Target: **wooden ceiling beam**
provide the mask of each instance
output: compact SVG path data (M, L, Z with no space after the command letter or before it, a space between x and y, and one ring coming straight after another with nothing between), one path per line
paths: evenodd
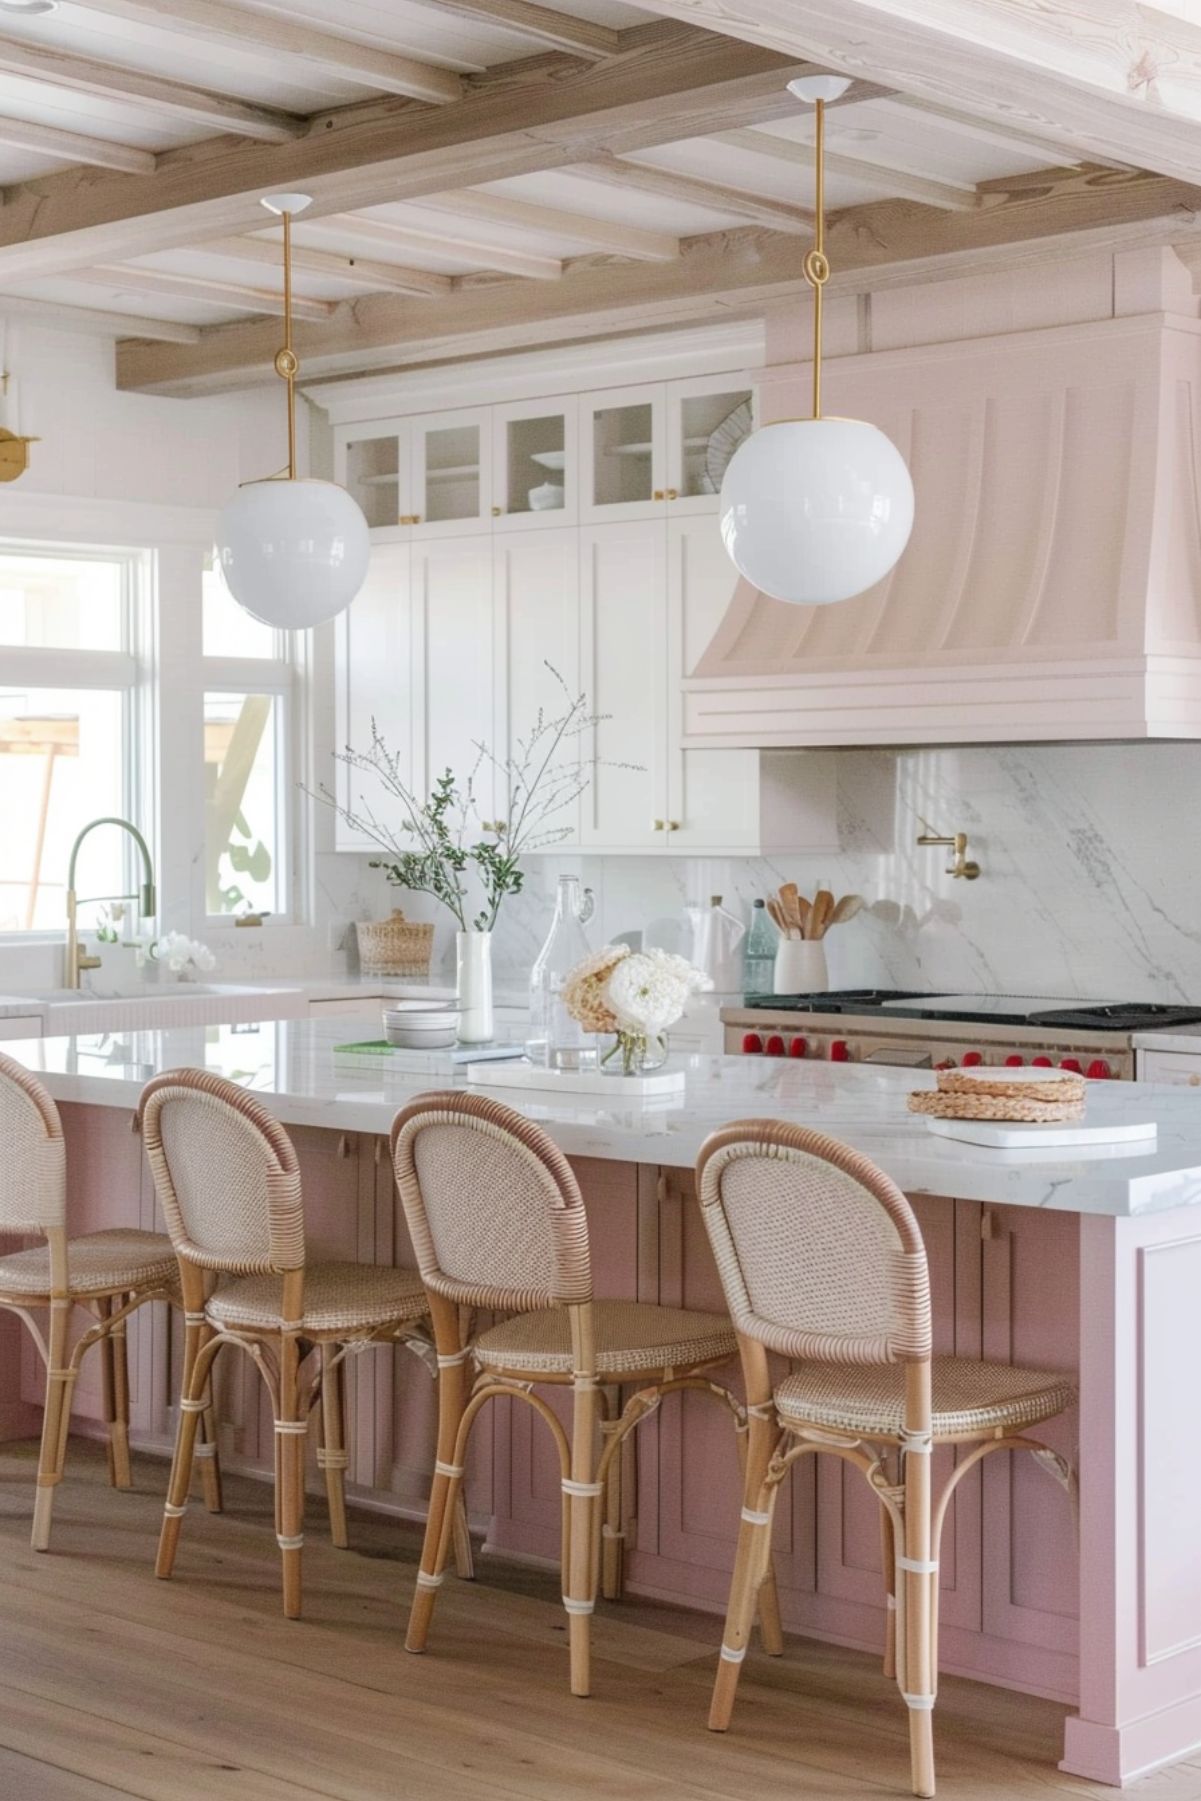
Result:
M805 235L812 235L814 216L811 210L765 199L742 191L636 161L608 155L572 167L569 172L572 176L609 186L642 192L746 219L774 230Z
M746 316L772 301L794 296L802 289L804 247L794 236L751 228L684 240L677 263L612 265L588 257L568 265L559 284L510 284L499 307L494 286L461 288L449 301L399 301L389 296L368 296L318 328L298 328L296 344L307 378L354 373L650 330L695 320ZM972 212L953 213L894 199L839 211L829 222L827 241L835 289L859 291L904 265L917 280L924 271L978 268L992 257L1052 245L1069 255L1074 233L1112 247L1126 229L1151 225L1160 240L1201 231L1201 188L1143 172L1125 174L1107 171L1052 171L1042 188L986 197ZM212 328L189 350L127 344L118 347L118 386L174 394L211 392L269 378L276 344L271 328L250 321Z
M106 309L82 307L30 297L5 294L0 301L0 318L31 318L40 324L93 336L103 336L124 341L146 340L178 345L195 345L201 340L201 328L189 323L153 318Z
M825 150L825 164L827 172L863 182L889 197L910 199L916 203L953 210L965 210L977 204L974 184L953 182L929 177L918 172L876 162L853 147L844 148L840 145ZM815 160L812 144L749 128L720 133L715 140L731 147L784 162L812 173Z
M599 65L543 66L481 78L454 107L420 108L409 102L384 102L283 145L199 145L161 157L155 177L141 182L69 171L10 187L0 212L0 281L10 283L252 231L261 223L260 197L267 191L299 188L314 197L307 220L591 160L610 151L647 147L788 113L795 106L784 85L810 66L703 32L659 25L638 33L639 47Z
M220 306L249 313L280 316L284 308L282 291L266 290L213 278L182 274L157 268L128 267L117 264L73 271L69 279L102 286L117 292L170 297ZM336 303L313 299L293 294L293 311L296 318L311 321L325 321L332 317Z
M153 152L122 143L22 120L0 118L0 145L26 150L68 164L102 168L129 174L150 175L156 170L156 157Z
M330 277L367 291L383 291L428 296L451 293L454 284L450 276L390 262L382 262L344 253L319 250L294 243L292 249L293 269ZM246 236L206 241L199 249L206 253L237 261L282 268L282 240Z
M445 232L427 231L401 224L351 213L315 221L303 220L302 227L306 235L311 233L353 236L364 242L403 251L441 256L453 261L461 261L476 269L487 269L513 276L536 280L558 280L562 273L561 259L521 251L464 236L448 228Z
M345 80L376 90L443 105L461 97L462 78L454 71L326 32L300 20L266 14L216 0L96 0L74 0L78 9L124 19L145 27L266 51L272 56L300 62Z
M524 0L420 0L421 4L431 5L437 12L474 20L540 43L548 48L592 59L604 58L618 54L621 47L621 33L614 29Z
M970 7L945 0L780 0L637 0L643 10L680 21L703 19L706 26L735 40L809 58L858 79L872 79L885 69L894 88L940 107L971 114L983 124L1012 127L1096 163L1120 158L1124 166L1152 170L1190 183L1201 177L1201 19L1126 0L1075 0L1058 6L1039 0L974 0Z
M0 36L0 72L134 107L216 133L232 133L268 144L285 144L307 129L303 120L270 108L252 105L190 85L128 68L80 57L34 43Z
M421 199L421 207L450 213L454 216L521 228L567 238L638 260L672 261L680 254L677 236L512 197L474 190L460 190Z

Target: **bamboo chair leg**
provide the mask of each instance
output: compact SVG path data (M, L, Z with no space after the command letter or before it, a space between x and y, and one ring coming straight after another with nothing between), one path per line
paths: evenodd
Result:
M209 1371L200 1358L208 1333L203 1325L188 1325L185 1330L184 1361L175 1446L155 1567L156 1576L165 1580L172 1575L183 1518L191 1486L197 1430L206 1404L205 1397Z
M562 1558L562 1601L568 1616L571 1694L586 1698L590 1693L590 1651L591 1621L599 1572L597 1552L605 1486L596 1481L599 1393L591 1376L575 1382L571 1447L571 1475L563 1483L566 1505L567 1529Z
M462 1465L455 1460L467 1393L464 1363L452 1361L441 1368L438 1385L439 1416L436 1459L432 1481L425 1534L404 1648L417 1655L425 1649L438 1588L441 1584L461 1505Z
M48 1551L55 1489L61 1479L64 1465L71 1404L76 1375L67 1358L67 1339L72 1305L68 1300L52 1301L50 1307L45 1403L31 1539L34 1551Z
M345 1497L345 1473L348 1461L345 1446L344 1413L344 1363L333 1361L337 1347L329 1343L321 1345L321 1442L318 1449L318 1464L324 1470L331 1538L335 1547L345 1549L349 1546Z
M610 1462L605 1485L602 1543L601 1592L605 1599L619 1602L624 1592L624 1536L622 1514L623 1482L623 1461L634 1440L628 1435ZM619 1385L606 1385L603 1391L604 1411L602 1433L607 1433L621 1422L621 1391Z
M275 1422L278 1476L277 1539L281 1553L284 1616L293 1619L300 1618L302 1605L302 1570L304 1495L304 1462L307 1420L301 1416L299 1389L299 1344L294 1334L283 1334L279 1348L279 1412Z
M880 1520L881 1562L886 1595L885 1636L882 1668L885 1678L894 1679L897 1673L896 1658L896 1636L897 1616L895 1550L892 1519L887 1508L882 1504L879 1509Z
M195 1455L200 1461L202 1491L205 1507L209 1513L218 1514L223 1511L223 1493L216 1416L213 1401L211 1372L204 1399L205 1404L200 1416L199 1434L201 1442L195 1447Z
M903 1644L898 1647L898 1683L909 1711L912 1790L916 1796L931 1797L936 1792L932 1726L936 1687L937 1655L934 1640L934 1586L937 1582L937 1561L931 1553L931 1455L911 1452L904 1457L904 1554L896 1557L898 1593L903 1590Z
M110 1479L116 1488L126 1490L133 1488L129 1446L129 1397L127 1320L122 1318L114 1322L102 1343L108 1348L108 1367L111 1371L112 1410L109 1416L109 1457ZM115 1303L110 1302L110 1308L124 1304L125 1296L118 1296Z
M770 1558L771 1524L777 1487L767 1485L766 1478L775 1438L774 1422L752 1413L745 1435L739 1435L744 1472L743 1498L736 1555L719 1660L712 1693L708 1724L712 1731L725 1731L730 1723L741 1667L748 1645L761 1582Z
M765 1563L757 1582L757 1604L761 1645L766 1655L779 1656L784 1652L783 1631L770 1537L765 1543ZM741 1470L745 1486L748 1428L739 1424L735 1434Z
M461 1481L456 1487L452 1515L452 1546L456 1572L459 1579L466 1581L475 1580L474 1554L467 1513L464 1487Z

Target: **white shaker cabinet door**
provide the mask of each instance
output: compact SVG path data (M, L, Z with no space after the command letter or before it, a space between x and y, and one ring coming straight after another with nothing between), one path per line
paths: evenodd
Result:
M399 773L405 782L413 781L412 700L415 670L409 545L400 542L374 542L367 577L357 596L337 619L335 663L335 748L340 754L348 745L361 754L371 750L373 721L392 755L399 759ZM361 812L365 800L383 820L389 818L389 802L377 780L338 762L325 784L333 788L340 805ZM338 815L335 828L336 849L352 851L379 849L373 840Z
M550 750L551 722L562 718L581 691L579 597L579 533L573 528L500 534L493 540L493 593L495 673L495 716L498 754L520 764L528 758L536 766ZM570 803L557 808L545 821L545 831L567 833L546 849L572 847L579 843L579 800L571 795L582 747L579 735L564 740L554 762L556 784L561 776L566 784L558 790ZM504 810L505 797L498 782L497 809Z
M411 547L415 656L418 677L414 701L416 728L415 788L422 800L447 768L454 773L462 793L471 780L477 821L494 819L496 787L492 764L480 754L481 743L500 756L494 715L492 573L492 544L486 536L416 542Z
M601 717L584 742L590 780L581 805L581 843L589 849L663 849L666 841L666 535L661 518L585 527L580 534L581 683L592 711Z

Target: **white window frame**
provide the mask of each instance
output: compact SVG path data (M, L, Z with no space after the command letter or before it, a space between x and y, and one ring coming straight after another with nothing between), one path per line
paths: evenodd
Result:
M123 770L120 809L123 816L153 825L157 811L145 804L153 797L153 785L147 786L152 764L153 726L147 703L145 658L149 647L151 574L149 555L138 548L20 539L0 539L0 560L8 556L117 563L122 569L121 620L121 650L75 649L0 645L0 682L19 688L112 691L122 693ZM65 939L65 920L62 927L0 932L0 945L11 947L62 943ZM134 873L131 844L126 845L124 886L132 888ZM147 834L154 855L155 836Z
M303 883L301 877L301 810L296 803L297 773L302 765L299 723L302 712L302 680L291 632L274 631L274 656L257 658L202 656L201 683L202 700L211 694L267 695L273 699L277 779L276 792L276 842L279 849L276 870L279 899L276 908L264 918L264 927L295 924L303 908ZM207 931L234 926L237 914L209 913L201 858L198 915Z

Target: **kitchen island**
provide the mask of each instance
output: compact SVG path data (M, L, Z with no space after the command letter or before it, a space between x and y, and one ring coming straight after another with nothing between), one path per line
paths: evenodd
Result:
M496 1091L544 1126L573 1162L588 1206L597 1294L714 1308L722 1299L693 1194L691 1166L708 1131L739 1116L777 1116L825 1130L875 1159L912 1198L929 1250L937 1349L1078 1373L1080 1412L1053 1423L1047 1438L1081 1467L1080 1559L1063 1494L1029 1458L991 1458L958 1488L942 1542L942 1668L1068 1701L1064 1768L1116 1784L1201 1743L1201 1562L1194 1523L1201 1479L1196 1372L1201 1361L1201 1097L1189 1090L1101 1083L1089 1091L1089 1119L1156 1120L1154 1143L1065 1153L1000 1153L936 1138L904 1106L909 1090L933 1083L929 1073L812 1062L687 1057L685 1092L632 1105L621 1095ZM395 1111L415 1093L465 1079L437 1054L358 1055L342 1051L349 1022L278 1022L20 1042L5 1048L43 1078L62 1109L68 1140L72 1230L156 1223L153 1187L129 1119L145 1080L170 1066L200 1065L243 1084L291 1130L302 1167L311 1255L413 1263L389 1165L386 1136ZM739 1502L735 1446L720 1411L694 1395L670 1397L641 1431L624 1498L628 1586L663 1599L715 1609L724 1606ZM777 1570L786 1625L799 1632L877 1650L883 1643L883 1589L874 1501L837 1459L805 1459L777 1516ZM424 1367L400 1349L351 1360L352 1496L379 1510L420 1515L433 1453L433 1388ZM559 1534L559 1471L530 1411L500 1407L476 1440L468 1487L470 1513L495 1550L553 1558ZM133 1322L134 1443L164 1451L172 1439L175 1350L162 1308ZM223 1455L228 1466L269 1473L273 1434L256 1373L226 1356L219 1365ZM9 1438L37 1430L38 1374L28 1357L18 1380L17 1321L0 1327L0 1428ZM99 1370L84 1370L76 1415L100 1420Z

